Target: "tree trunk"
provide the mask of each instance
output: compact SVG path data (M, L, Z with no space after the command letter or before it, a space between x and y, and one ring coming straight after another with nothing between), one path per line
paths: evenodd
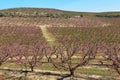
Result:
M120 76L120 70L117 68L115 68L115 69Z
M2 62L0 62L0 67L2 64Z
M74 76L74 70L70 70L70 76Z
M31 71L33 72L34 71L34 67L32 66L30 66Z
M28 71L26 69L24 72L25 77L27 77Z
M46 59L49 61L47 62L50 62L50 58Z

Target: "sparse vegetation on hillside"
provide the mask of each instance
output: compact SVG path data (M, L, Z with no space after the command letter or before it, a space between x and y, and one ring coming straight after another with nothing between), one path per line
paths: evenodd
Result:
M55 9L43 8L11 8L13 9L0 10L0 17L44 17L59 18L70 18L74 17L78 18L87 17L102 17L113 18L117 17L116 18L120 17L120 12L105 12L101 13L87 12L81 12L67 11Z

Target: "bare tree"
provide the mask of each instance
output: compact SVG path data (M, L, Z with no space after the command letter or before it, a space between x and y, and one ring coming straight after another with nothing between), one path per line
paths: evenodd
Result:
M56 49L57 47L57 50L55 49L49 53L50 55L49 57L51 62L54 66L55 68L59 69L63 69L70 72L70 76L74 76L74 73L77 68L85 65L88 64L89 60L91 60L95 58L95 54L97 49L96 50L96 45L92 44L81 44L80 45L79 40L71 38L67 39L69 38L65 39L63 39L57 43L55 44L57 44ZM55 55L58 54L58 57L54 57L54 55Z
M103 44L105 45L101 47L104 47L103 53L105 54L103 55L106 60L112 62L108 64L108 67L110 67L114 69L115 71L116 69L116 71L120 76L120 53L119 55L120 51L120 47L118 43L117 44L115 43L111 43L107 44Z
M22 64L26 69L26 71L28 67L29 69L30 67L31 71L34 71L34 67L38 65L40 66L42 64L42 60L44 56L45 45L46 44L42 41L38 42L37 44L33 45L22 45L19 51L17 58L16 58L18 63Z

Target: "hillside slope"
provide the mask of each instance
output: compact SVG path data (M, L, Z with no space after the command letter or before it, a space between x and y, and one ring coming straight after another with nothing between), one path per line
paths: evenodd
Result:
M107 12L97 13L93 12L95 13L91 12L81 12L67 11L55 9L47 8L10 8L12 9L8 9L0 10L0 17L54 17L52 18L62 17L66 18L73 17L85 17L83 16L90 17L120 17L120 12Z

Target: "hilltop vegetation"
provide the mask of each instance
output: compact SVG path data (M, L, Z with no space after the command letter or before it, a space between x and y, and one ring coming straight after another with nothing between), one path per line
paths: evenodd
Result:
M0 10L0 17L49 17L56 18L61 17L65 18L78 17L85 17L83 16L88 17L110 17L108 18L115 17L120 17L120 12L107 12L103 13L105 12L101 13L87 12L81 12L67 11L55 9L43 8L14 8L10 9Z
M54 9L40 8L41 9L37 8L16 8L15 9L11 9L1 10L0 13L1 18L3 16L10 17L8 16L13 17L51 17L55 18L60 17L65 17L66 18L71 17L77 13L73 12L65 11Z

